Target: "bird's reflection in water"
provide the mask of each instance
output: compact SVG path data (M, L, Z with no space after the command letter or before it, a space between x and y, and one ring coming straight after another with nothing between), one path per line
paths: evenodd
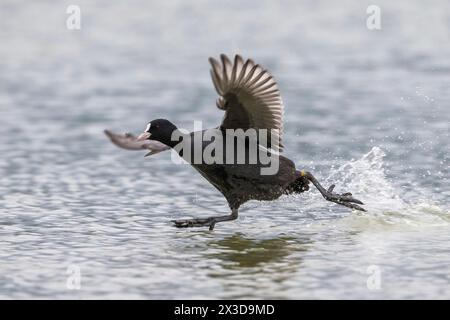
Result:
M269 239L252 239L238 233L222 239L210 241L208 245L209 250L204 254L210 259L216 259L220 264L207 275L223 285L223 298L284 298L283 293L288 287L293 275L299 270L302 259L302 252L306 251L311 243L311 239L302 239L290 236L281 236Z

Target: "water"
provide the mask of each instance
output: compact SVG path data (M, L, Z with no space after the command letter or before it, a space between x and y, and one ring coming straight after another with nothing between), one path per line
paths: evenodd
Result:
M52 1L1 1L0 10L0 298L290 298L427 298L450 299L450 210L449 206L450 122L450 4L445 0L428 5L420 1L376 1L382 11L382 30L370 32L366 27L366 8L371 2L354 0L335 3L322 1L245 1L226 2L198 1L193 6L181 1L150 3L146 1L77 1L82 10L82 30L69 32L65 26L67 3L56 4ZM337 183L336 191L349 191L366 203L367 213L354 212L323 200L316 190L298 196L284 197L274 202L250 202L241 209L239 221L219 224L212 233L204 229L174 229L170 219L227 213L226 201L190 167L171 164L169 152L145 159L143 153L120 150L107 141L102 129L139 133L150 119L165 117L182 127L192 128L194 120L203 120L205 128L216 126L223 116L214 103L216 96L209 78L207 58L221 53L249 55L270 70L278 80L286 107L285 152L301 168L309 169L325 184ZM73 272L81 274L80 290L73 290Z

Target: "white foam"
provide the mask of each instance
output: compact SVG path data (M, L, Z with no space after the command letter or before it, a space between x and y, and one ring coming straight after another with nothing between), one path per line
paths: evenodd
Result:
M422 195L421 200L408 199L401 193L405 192L400 186L396 186L387 178L384 166L384 162L385 152L380 148L375 146L366 154L359 159L348 162L338 168L333 170L325 182L325 185L336 184L336 191L351 191L355 197L359 199L365 203L364 207L367 211L366 213L354 212L353 217L361 217L356 220L376 219L382 224L400 224L416 226L429 225L446 225L450 223L450 213L448 208L444 208L441 204L435 203L431 200L423 200L426 198L427 190L419 190Z

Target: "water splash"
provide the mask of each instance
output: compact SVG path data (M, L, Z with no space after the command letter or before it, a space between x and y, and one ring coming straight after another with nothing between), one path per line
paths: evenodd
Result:
M331 172L325 184L329 185L338 181L340 190L351 190L355 197L363 201L368 212L366 213L355 213L352 217L359 217L363 219L377 219L384 224L404 224L416 226L425 225L446 225L450 223L450 213L439 204L432 201L423 199L427 195L427 190L415 190L424 196L420 200L406 198L407 192L399 186L395 186L387 177L384 165L385 152L380 148L376 146L358 160L353 160L344 164Z

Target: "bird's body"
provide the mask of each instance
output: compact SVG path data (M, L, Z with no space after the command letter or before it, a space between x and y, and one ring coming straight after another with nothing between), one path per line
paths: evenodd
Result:
M363 204L358 200L353 198L350 193L340 194L332 193L334 185L327 189L323 188L310 172L295 169L294 162L278 153L283 152L282 138L284 109L279 90L274 78L264 69L250 59L244 61L240 55L236 55L233 64L225 55L221 55L221 63L210 57L212 81L219 97L216 103L217 107L225 112L222 122L218 128L188 133L184 133L168 120L158 119L151 121L144 132L137 139L131 135L122 137L106 132L113 142L122 148L138 150L144 148L151 150L150 155L172 147L226 198L232 211L231 215L196 219L174 220L176 227L209 226L211 231L217 222L237 219L239 206L250 200L275 200L284 194L299 193L309 190L309 182L312 182L326 199L354 209L365 210L354 203ZM139 140L146 145L139 146Z
M226 154L226 148L227 134L220 129L208 129L211 130L217 130L222 139L217 139L210 141L201 140L202 145L201 149L205 150L208 146L224 150L220 163L205 163L204 158L201 158L201 163L195 163L193 157L185 158L197 171L217 189L222 193L227 200L231 208L238 208L244 203L250 200L275 200L284 194L291 193L292 188L288 188L299 178L298 172L296 172L295 165L290 159L280 155L277 156L279 169L274 175L261 175L261 168L267 168L270 164L264 164L257 152L256 163L251 163L251 149L249 146L249 141L243 141L245 155L242 163L238 164L238 144L233 144L234 155L227 164ZM195 141L194 134L203 135L207 130L202 132L190 133L190 142ZM191 145L191 155L194 154L194 142ZM260 152L266 152L263 148ZM183 152L179 155L183 158ZM307 185L306 181L302 182Z

